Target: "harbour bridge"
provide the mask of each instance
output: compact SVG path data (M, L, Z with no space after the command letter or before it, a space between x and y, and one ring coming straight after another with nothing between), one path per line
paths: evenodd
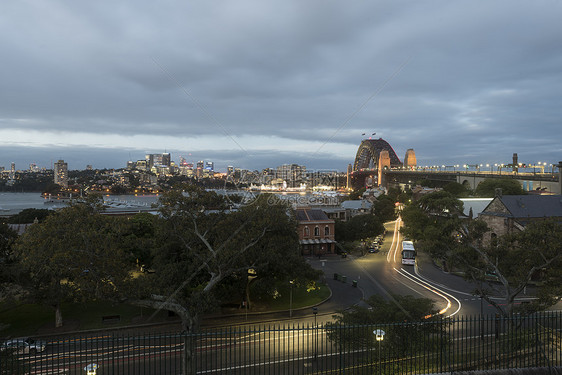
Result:
M493 178L509 178L517 180L524 190L555 194L561 194L562 168L562 162L556 165L552 164L550 170L543 165L522 168L523 164L517 163L517 154L514 154L513 163L497 165L486 170L479 164L469 165L446 165L430 167L421 167L417 165L414 149L408 149L403 163L389 143L381 138L363 140L358 149L353 166L349 171L350 183L355 187L371 186L396 187L402 186L411 187L421 180L430 180L437 186L443 186L450 182L456 182L464 185L471 189L475 189L482 180Z

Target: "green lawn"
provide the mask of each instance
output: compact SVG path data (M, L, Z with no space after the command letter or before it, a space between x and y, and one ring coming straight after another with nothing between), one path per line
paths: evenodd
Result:
M115 304L100 302L91 302L80 304L62 304L62 310L63 322L66 322L66 329L84 330L132 324L136 322L145 322L141 319L149 316L155 311L144 308L123 304ZM55 310L44 306L25 304L14 306L0 305L0 337L33 335L42 330L46 331L54 328ZM119 314L120 320L108 323L101 320L105 316L114 316ZM167 312L163 311L154 316L153 321L161 321L167 317Z
M330 290L326 285L318 284L315 290L307 291L305 286L292 287L292 308L295 309L315 305L323 301L330 296ZM259 305L270 311L289 310L291 297L290 286L278 288L278 293L276 297L271 297L253 302Z
M107 302L91 302L82 304L74 303L62 304L62 313L65 330L85 330L129 325L133 324L146 323L148 318L153 314L155 310L124 304L114 304ZM0 304L0 337L10 337L53 333L55 314L54 309L43 306L28 304L15 305ZM292 308L296 309L317 304L329 297L330 291L326 285L317 285L315 289L308 292L305 285L292 287ZM271 296L254 301L255 306L259 306L259 311L270 311L289 310L291 295L290 286L278 288L278 292L275 297ZM149 322L161 322L169 319L167 311L159 311ZM102 317L119 315L119 321L104 322Z

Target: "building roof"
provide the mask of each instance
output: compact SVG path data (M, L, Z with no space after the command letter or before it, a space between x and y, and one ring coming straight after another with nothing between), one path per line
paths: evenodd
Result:
M494 198L463 198L459 199L463 202L463 214L468 217L471 209L472 209L473 215L472 217L475 218L486 208L493 199Z
M300 208L296 210L296 217L298 221L334 221L330 219L329 219L325 212L323 210L317 209Z
M370 210L372 206L372 203L366 200L348 200L343 202L342 201L341 205L344 209L359 210Z
M553 217L562 217L562 195L506 195L495 199L500 199L501 201L514 218L530 218Z

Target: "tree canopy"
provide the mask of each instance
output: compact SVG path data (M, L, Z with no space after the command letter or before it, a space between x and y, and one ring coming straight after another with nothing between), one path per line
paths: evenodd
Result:
M379 196L373 204L374 213L377 217L382 223L394 220L396 219L396 211L395 202L397 202L400 198L408 200L402 195L405 195L402 193L394 199L387 195L383 195Z
M559 300L562 290L562 224L555 220L549 219L529 223L524 231L499 237L497 243L483 244L481 240L482 234L487 228L484 223L477 220L463 225L459 228L460 236L459 244L449 255L450 263L463 270L467 279L474 282L477 294L483 297L503 315L506 316L516 310L539 311L551 306ZM537 299L527 305L516 307L515 300L532 282L534 283ZM504 299L503 303L499 303L491 297L500 295ZM497 282L488 283L491 275Z
M28 208L21 211L17 214L11 216L8 220L9 223L16 224L28 224L33 223L36 219L40 222L44 221L46 217L53 213L54 211L47 209L42 209Z
M525 194L525 192L520 184L517 180L509 178L490 178L483 181L479 183L475 190L475 195L482 197L487 197L491 198L495 196L496 188L501 188L503 195L520 195Z
M336 221L335 235L338 242L343 241L351 241L363 239L370 237L374 237L384 232L384 227L382 222L377 215L371 214L360 214L362 215L357 215L351 218L347 221Z
M26 297L31 301L53 307L56 313L56 327L63 324L60 303L66 301L101 300L115 298L119 294L125 294L125 285L129 278L131 258L122 251L120 231L111 217L101 215L91 206L84 204L77 204L62 209L47 217L43 223L32 225L17 241L14 251L22 268L18 283L24 286L27 292Z
M17 233L10 228L7 224L0 222L0 284L10 282L13 276L14 270L15 259L14 258L12 247L14 243L17 238Z
M192 185L186 185L183 190L176 190L166 193L161 199L161 213L162 217L157 228L156 241L161 246L154 246L152 266L157 277L146 276L152 279L149 293L146 297L157 295L161 296L160 300L145 299L137 303L174 310L181 317L186 331L197 327L201 314L216 306L221 297L231 284L243 285L247 280L248 270L252 269L262 279L310 277L317 278L317 273L311 269L300 255L295 219L286 203L270 195L260 195L252 202L235 211L227 210L225 198Z

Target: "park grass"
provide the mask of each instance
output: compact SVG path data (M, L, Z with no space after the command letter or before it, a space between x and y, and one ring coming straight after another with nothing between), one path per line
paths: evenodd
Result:
M168 311L160 311L152 316L156 310L124 304L116 304L109 302L99 302L75 303L65 303L61 306L64 325L62 329L54 329L55 314L54 309L45 306L30 304L9 305L5 303L0 304L0 338L22 336L59 333L67 331L78 331L109 328L146 323L151 316L150 323L169 321ZM306 285L297 285L292 288L292 308L297 309L315 305L330 297L330 290L325 284L319 284L312 290L307 290ZM275 296L262 297L254 302L261 311L278 311L289 310L291 302L290 298L291 294L289 286L282 286L277 289ZM119 314L119 320L110 323L102 321L104 316L115 316Z
M150 316L155 310L124 304L114 304L107 302L89 302L87 303L63 303L61 309L65 327L59 331L71 329L76 330L86 330L104 328L134 324L144 320L141 318ZM40 305L28 304L10 305L0 304L0 337L6 337L34 335L42 331L49 332L57 332L54 328L55 313L54 309ZM166 319L168 312L160 311L152 321L158 322ZM119 320L111 323L105 323L102 318L106 316L115 316L119 314Z
M317 305L329 297L331 293L330 289L325 284L317 284L314 290L308 291L306 285L293 286L292 291L292 308L297 309ZM289 310L291 303L291 293L290 286L283 287L278 287L276 295L265 298L261 298L254 302L269 311L276 311Z

